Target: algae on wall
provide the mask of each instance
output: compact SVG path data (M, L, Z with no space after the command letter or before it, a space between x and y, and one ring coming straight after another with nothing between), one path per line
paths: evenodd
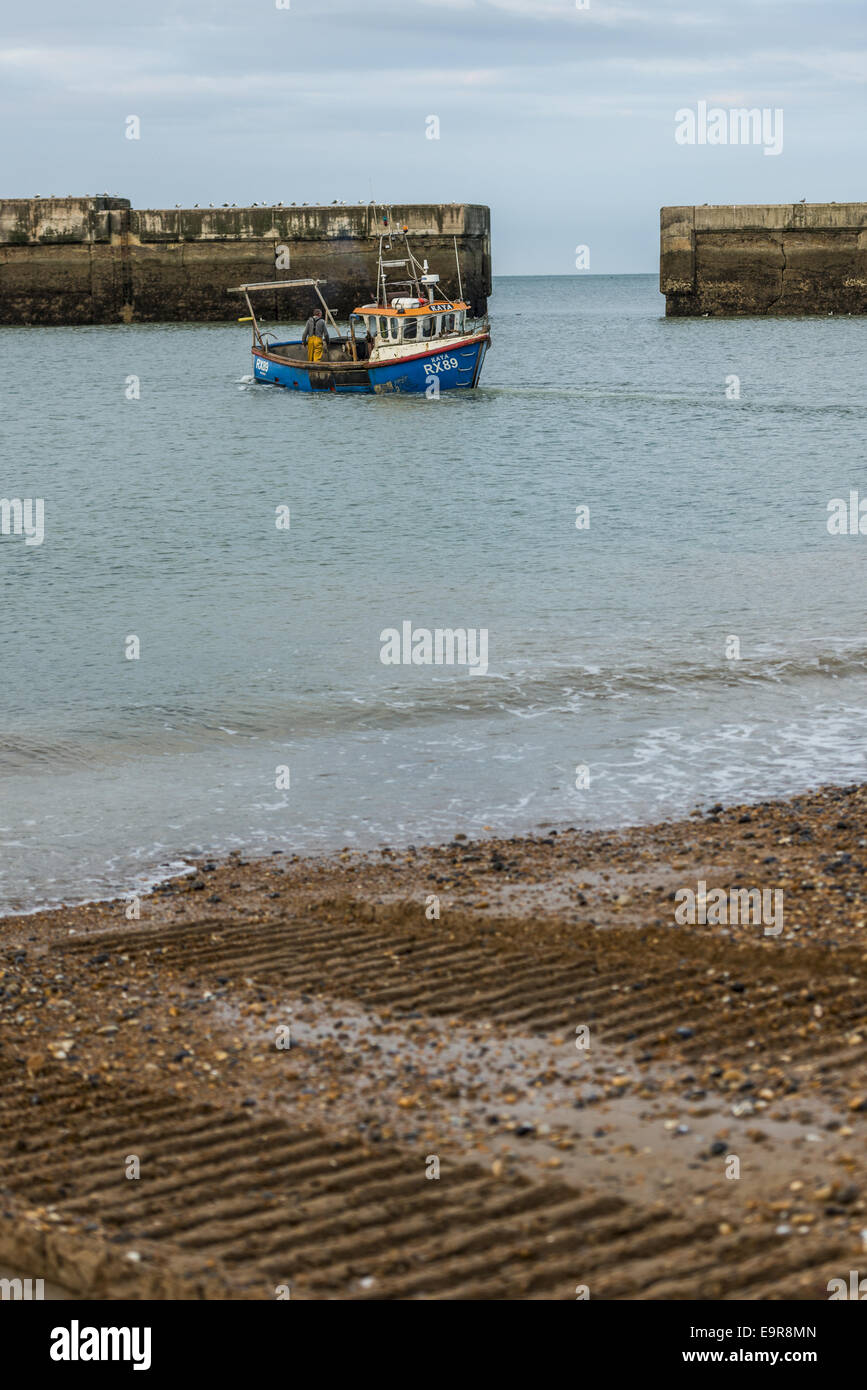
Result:
M660 290L666 297L666 315L675 317L695 316L867 314L867 203L796 204L791 205L667 207L661 209L660 258Z
M345 314L374 293L379 235L386 229L373 206L134 210L127 200L107 196L98 198L0 200L0 322L7 324L60 324L207 320L230 320L238 316L238 301L225 290L246 280L324 278L326 296L335 313ZM415 254L440 273L445 290L457 294L454 249L457 240L464 294L477 312L484 312L491 289L490 210L480 205L449 204L394 207L392 226L408 225ZM299 318L309 309L309 291L275 293L272 317Z

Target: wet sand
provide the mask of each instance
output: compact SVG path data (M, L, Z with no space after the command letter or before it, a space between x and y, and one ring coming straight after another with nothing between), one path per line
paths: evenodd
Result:
M141 901L141 919L129 921L123 901L0 922L0 1260L88 1297L325 1298L575 1298L578 1285L609 1299L827 1298L827 1282L867 1261L867 990L865 984L867 789L854 787L700 814L681 822L607 833L541 830L537 835L368 854L347 850L326 858L209 861ZM785 914L779 935L759 925L677 925L674 893L703 881L712 888L782 890Z

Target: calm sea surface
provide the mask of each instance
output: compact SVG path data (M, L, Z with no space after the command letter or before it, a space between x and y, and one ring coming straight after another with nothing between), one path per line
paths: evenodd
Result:
M250 383L249 329L232 324L0 330L2 462L0 496L45 498L45 543L0 536L0 912L136 889L195 853L400 844L553 825L616 825L683 813L700 803L762 797L864 774L867 751L867 537L828 534L827 502L867 483L867 319L666 321L654 276L498 279L490 305L494 338L479 391L428 399L299 396ZM490 672L474 677L463 667L382 665L380 631L409 620L415 628L487 628ZM575 529L577 506L590 506L590 529ZM291 530L274 525L278 507L291 508ZM140 659L125 659L125 640L139 637ZM125 398L130 375L140 378L140 400ZM740 399L726 399L729 377L740 378ZM590 785L576 789L576 767L587 767ZM276 786L278 766L290 768L289 788Z

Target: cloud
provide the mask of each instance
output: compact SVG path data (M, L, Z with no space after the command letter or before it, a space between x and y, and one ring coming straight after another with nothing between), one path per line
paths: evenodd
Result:
M113 187L141 206L196 202L309 201L376 196L413 201L479 201L493 204L496 268L573 268L569 249L592 233L603 248L594 258L595 269L648 269L655 260L659 203L852 197L860 163L867 74L867 8L839 0L728 0L724 6L680 0L591 0L587 11L566 0L297 0L282 12L269 0L153 0L133 6L103 0L43 0L8 10L0 59L0 120L4 128L4 193L35 187ZM682 150L673 141L673 111L701 99L724 105L784 105L787 147L780 161L751 161L749 149L722 160L717 150ZM126 141L123 122L129 111L142 116L142 140ZM441 140L425 139L425 120L433 112L441 119Z

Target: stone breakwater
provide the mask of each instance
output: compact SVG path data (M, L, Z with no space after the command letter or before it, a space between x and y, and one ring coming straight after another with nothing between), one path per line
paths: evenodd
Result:
M230 320L244 311L242 301L225 290L242 282L318 277L326 280L325 294L335 312L343 314L370 297L375 285L378 242L383 226L380 209L372 205L135 210L126 199L105 196L0 200L0 324L100 324L137 322ZM457 294L454 247L457 240L464 294L477 313L484 313L491 288L490 209L474 204L392 206L392 226L409 228L414 253L439 272L447 292ZM275 293L273 305L263 297L258 305L266 318L298 318L308 309L309 292Z
M796 204L790 205L667 207L661 208L660 289L665 296L667 316L867 314L867 203Z

